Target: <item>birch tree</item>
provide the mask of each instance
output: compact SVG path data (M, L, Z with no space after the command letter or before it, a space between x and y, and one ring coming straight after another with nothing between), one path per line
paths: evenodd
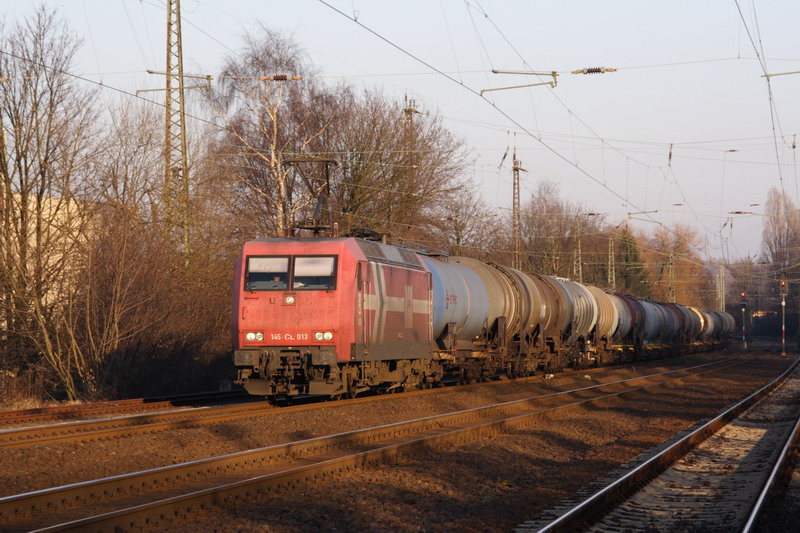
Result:
M208 100L223 123L224 136L218 151L221 168L235 179L238 206L243 215L253 218L263 233L270 236L291 236L293 223L298 212L309 205L311 196L287 162L291 158L320 153L323 137L335 116L337 99L333 93L314 79L312 66L307 56L296 43L263 26L259 34L246 34L243 48L225 64L220 77L219 88ZM283 81L274 80L284 76L299 78Z

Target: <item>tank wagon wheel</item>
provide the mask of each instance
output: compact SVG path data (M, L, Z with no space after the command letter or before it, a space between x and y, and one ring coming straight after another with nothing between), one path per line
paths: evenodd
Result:
M473 373L468 370L470 369L464 368L460 374L459 385L466 385L471 384L476 382L475 377Z
M547 365L547 369L548 373L558 373L562 371L564 367L564 356L560 354L556 354L552 359L548 361Z
M510 379L514 379L522 377L526 375L525 367L523 362L518 360L514 360L516 361L510 362L506 370L507 377Z
M433 381L429 380L427 375L424 375L417 386L418 390L428 390L433 388Z

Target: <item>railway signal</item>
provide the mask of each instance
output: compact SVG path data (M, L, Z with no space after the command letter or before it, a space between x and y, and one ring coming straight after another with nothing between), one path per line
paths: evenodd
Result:
M786 356L785 343L785 306L786 308L785 298L788 292L788 285L785 272L781 272L781 275L779 281L779 289L781 297L781 315L782 319L781 326L781 341L782 343L781 356Z
M742 321L742 335L743 349L747 350L746 333L746 292L742 291L741 294L741 299Z

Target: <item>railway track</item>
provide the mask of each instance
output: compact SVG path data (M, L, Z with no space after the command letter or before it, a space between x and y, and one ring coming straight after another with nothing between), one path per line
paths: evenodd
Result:
M782 450L782 454L786 456L781 468L776 470L770 484L771 489L761 510L752 530L758 532L789 531L796 530L800 517L800 467L797 460L800 455L800 428L796 428L793 441Z
M10 410L0 411L0 424L20 423L24 424L47 420L72 419L114 413L137 412L189 405L205 402L216 402L233 400L250 397L244 390L208 392L180 395L146 398L141 398L83 404L63 405L17 410Z
M662 531L751 531L785 462L800 425L800 359L780 376L711 420L688 431L656 452L640 459L628 469L598 483L602 488L593 487L590 495L578 502L568 502L545 514L542 519L519 524L517 532L533 531L550 532L583 530L617 532L637 530Z
M154 527L156 523L252 494L290 488L299 483L317 479L422 448L456 445L500 432L554 419L591 404L612 405L623 401L626 396L680 383L748 362L744 360L725 360L686 368L555 393L334 435L305 440L55 488L0 499L0 529L7 531L38 529L49 530L106 530Z
M161 412L97 419L85 420L56 424L0 430L0 450L59 442L78 441L107 438L114 438L132 434L159 431L179 427L196 427L224 421L230 421L257 415L273 410L273 406L262 401L212 407L188 408Z
M52 424L4 429L0 430L0 450L61 442L78 442L100 439L116 438L134 434L161 431L177 428L199 427L216 423L233 421L254 416L261 416L278 411L283 413L303 410L331 408L336 407L337 402L308 405L295 405L278 409L263 400L229 405L197 408L175 409L170 411L82 420ZM349 405L393 400L393 394L375 397L358 398L347 400ZM97 408L89 411L82 411L83 414L99 414L119 411L112 406L100 404ZM405 396L442 394L443 388L428 390L417 390L404 393ZM492 383L477 383L468 385L461 385L460 390L468 390L492 385ZM590 375L606 371L605 367L580 371ZM141 400L131 400L129 409L141 409ZM518 383L541 380L540 376L525 378L517 378ZM174 407L174 398L161 406ZM63 406L65 413L70 406ZM186 397L181 397L183 401L187 401Z

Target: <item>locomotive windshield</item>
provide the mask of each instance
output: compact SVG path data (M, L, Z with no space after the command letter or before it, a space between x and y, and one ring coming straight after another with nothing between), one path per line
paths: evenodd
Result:
M247 267L245 275L245 291L289 290L290 286L292 290L333 290L336 286L336 256L297 256L293 258L288 256L248 256L247 261Z
M323 256L307 257L299 256L294 258L294 273L292 281L292 288L296 290L331 290L335 288L336 256Z
M290 257L248 257L247 262L247 269L245 281L245 289L250 291L263 290L287 290L289 281L289 263Z

